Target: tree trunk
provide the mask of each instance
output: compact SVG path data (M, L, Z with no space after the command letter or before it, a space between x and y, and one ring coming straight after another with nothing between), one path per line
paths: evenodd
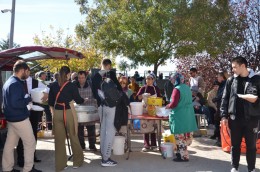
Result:
M155 75L156 76L157 76L158 68L158 64L154 64L154 68L153 72Z

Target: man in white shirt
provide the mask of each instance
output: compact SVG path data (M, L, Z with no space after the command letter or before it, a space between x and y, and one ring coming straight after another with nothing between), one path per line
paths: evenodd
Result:
M205 90L205 83L202 77L197 74L198 72L196 68L191 68L190 71L190 77L189 81L190 85L191 88L195 86L196 87L198 87L198 91L204 96Z

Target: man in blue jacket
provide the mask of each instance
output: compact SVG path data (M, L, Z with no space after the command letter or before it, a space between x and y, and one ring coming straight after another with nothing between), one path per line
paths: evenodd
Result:
M24 81L27 77L26 73L29 68L27 64L24 61L20 60L14 64L13 70L14 74L7 80L3 87L3 108L5 117L8 122L8 132L6 141L3 152L2 163L2 170L5 171L19 172L19 170L13 169L14 163L14 147L16 147L18 143L19 138L21 138L23 142L24 146L24 156L25 162L24 166L23 171L28 171L33 172L41 170L37 170L33 167L34 161L34 154L36 143L33 133L32 127L29 120L29 112L26 106L32 101L29 95L30 94L26 94L26 89L24 86Z

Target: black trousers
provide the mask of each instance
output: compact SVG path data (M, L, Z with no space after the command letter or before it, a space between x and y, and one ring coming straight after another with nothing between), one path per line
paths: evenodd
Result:
M91 148L95 147L96 140L95 125L90 125L86 126L86 127L88 134L89 148ZM83 150L84 148L85 150L85 145L84 130L84 125L78 125L78 136L80 144Z
M30 111L30 119L29 117L32 127L36 142L37 142L37 137L38 123L39 119L43 112L41 111ZM23 144L21 139L19 139L19 140L16 151L17 151L17 159L18 163L23 164L24 162L24 151ZM35 154L34 157L35 159Z
M243 136L245 139L247 149L246 154L246 158L248 166L248 170L250 171L254 169L255 169L256 158L256 154L257 148L256 150L257 130L258 120L254 120L252 119L247 121L243 120L237 120L239 119L233 120L229 119L229 127L231 131L231 146L232 144L231 151L231 156L232 160L231 163L234 168L238 168L239 164L240 158L241 149L240 148Z

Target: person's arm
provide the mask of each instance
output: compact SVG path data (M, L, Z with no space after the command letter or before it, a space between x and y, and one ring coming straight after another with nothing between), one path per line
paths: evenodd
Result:
M228 109L230 96L231 88L232 83L234 78L232 77L228 79L226 83L226 85L224 89L221 103L220 110L220 114L221 118L226 119L228 118Z
M206 86L204 81L202 77L200 76L199 75L198 82L198 86L201 91L202 89L203 94L205 90L205 86Z
M216 111L217 109L216 105L212 100L215 96L214 97L214 92L212 91L211 90L208 94L207 98L208 106L209 106L215 109Z
M76 85L77 84L70 83L70 86L72 89L73 100L78 104L80 104L84 103L84 99L80 96L79 91Z
M146 86L144 86L140 88L136 96L139 101L143 100L142 99L142 95L144 92Z
M21 84L17 83L15 84L10 85L9 89L10 97L9 95L10 101L10 106L15 109L22 109L28 105L32 100L30 96L26 97L24 97L24 89Z
M55 101L54 92L53 91L56 84L57 83L55 83L51 85L50 88L48 100L48 104L50 107L54 107Z
M171 109L175 108L178 104L180 97L180 91L178 89L174 88L172 94L171 99L172 99L170 103L167 105L166 104L166 109Z

